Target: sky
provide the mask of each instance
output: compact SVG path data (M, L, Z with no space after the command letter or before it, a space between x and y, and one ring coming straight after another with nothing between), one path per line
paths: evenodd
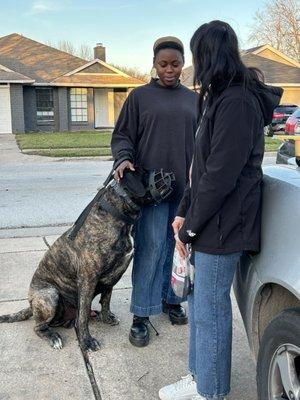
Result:
M108 63L130 67L137 67L141 72L150 73L152 61L152 47L155 40L159 37L169 35L177 36L183 41L186 51L186 66L191 65L191 58L189 50L189 41L194 31L202 24L214 19L220 19L229 23L235 30L240 41L240 47L244 49L257 44L248 42L249 28L253 22L255 12L262 9L265 4L263 0L152 0L73 0L0 0L0 37L13 33L18 33L40 42L46 42L57 43L61 40L67 40L73 43L77 49L82 43L93 47L100 42L106 47L106 59Z

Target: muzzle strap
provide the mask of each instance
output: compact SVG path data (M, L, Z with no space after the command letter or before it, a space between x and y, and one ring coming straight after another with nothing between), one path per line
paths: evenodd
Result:
M70 240L74 240L78 232L82 226L89 214L93 206L98 200L98 199L102 197L105 189L103 186L89 204L86 207L79 216L71 228L68 237Z
M135 223L135 219L118 211L117 209L103 199L103 197L101 197L97 203L98 203L101 208L110 214L117 219L121 220L126 223L129 224L133 225Z

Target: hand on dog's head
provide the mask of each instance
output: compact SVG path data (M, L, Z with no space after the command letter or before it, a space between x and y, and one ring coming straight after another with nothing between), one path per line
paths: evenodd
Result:
M124 170L123 174L123 178L119 181L120 185L128 194L138 198L142 198L146 195L147 187L147 176L146 178L147 172L143 168L139 167L135 167L135 171L127 170L129 169Z
M151 174L155 173L155 171L150 171L145 169L141 167L135 167L135 171L125 170L122 178L119 183L123 190L125 190L129 196L137 202L137 204L143 205L144 204L151 204L158 203L163 200L166 196L160 198L160 194L163 194L165 189L160 191L159 187L153 196L153 186L151 190L150 186ZM174 179L173 174L165 173L162 171L160 171L161 174L167 176L166 181L168 189L167 190L169 195L172 191L171 183Z

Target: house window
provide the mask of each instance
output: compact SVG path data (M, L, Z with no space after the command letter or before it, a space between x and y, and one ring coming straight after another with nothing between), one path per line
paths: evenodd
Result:
M51 88L37 88L36 90L36 94L37 116L37 120L40 121L45 121L50 122L54 121L54 115L53 94L53 89Z
M87 122L87 89L85 88L71 88L70 90L70 94L71 116L71 121L74 122Z

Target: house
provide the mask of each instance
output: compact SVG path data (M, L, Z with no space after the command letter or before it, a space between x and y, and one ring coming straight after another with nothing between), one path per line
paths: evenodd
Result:
M106 63L105 54L105 47L98 43L94 49L94 61L88 61L14 33L0 38L0 132L55 131L62 131L91 130L99 128L113 128L123 103L131 89L146 83L140 80L128 75Z
M292 103L300 106L300 64L294 60L269 45L264 45L242 51L241 55L244 63L249 67L255 67L261 70L264 74L266 83L271 85L283 87L284 91L281 103ZM182 83L188 87L193 88L193 67L191 66L183 70Z

